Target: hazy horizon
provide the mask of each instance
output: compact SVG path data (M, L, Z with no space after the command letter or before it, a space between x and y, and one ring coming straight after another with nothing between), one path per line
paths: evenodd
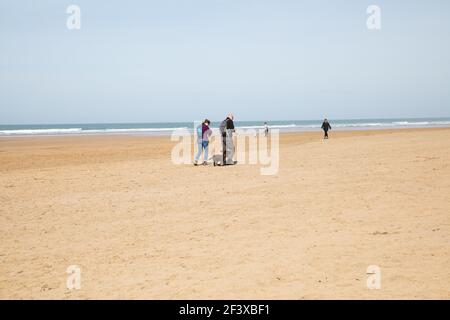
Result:
M185 123L201 121L206 117L203 118L180 121L127 121L123 122L119 121L112 122L108 121L98 122L39 122L17 123L0 123L0 126L29 125L55 125L62 124L60 125L81 124L140 124L138 123L147 124L170 123ZM363 118L332 118L328 117L327 119L331 121L343 121L347 120L351 121L362 120L425 120L427 119L429 120L436 119L434 120L443 119L450 119L450 116L441 116L439 117L385 117ZM324 118L308 119L255 119L236 119L235 117L235 122L266 122L274 121L272 122L303 121L323 121ZM213 122L219 122L226 118L226 114L220 119L216 119L208 118Z
M4 123L0 123L0 126L6 127L7 126L43 126L47 125L51 126L60 125L109 125L107 124L116 125L124 125L129 124L133 125L140 124L176 124L197 123L204 119L195 119L197 120L179 121L157 121L135 122L72 122L62 123L58 122L50 123L14 123L8 124ZM378 120L382 121L395 120L401 120L405 121L410 120L443 120L450 121L450 117L402 117L398 118L346 118L348 119L340 118L327 118L331 122L355 121ZM236 123L262 123L266 122L270 125L271 123L290 122L315 122L320 123L324 120L323 119L263 119L251 120L235 119ZM219 123L224 119L209 119L213 123Z
M335 1L246 0L140 1L114 1L0 0L0 125L34 124L125 123L186 122L206 118L219 121L232 111L238 121L292 121L330 119L367 119L450 118L450 1L438 0L431 3L423 0ZM381 7L381 30L368 30L366 8L373 3ZM67 7L73 4L81 8L81 30L70 30L66 27Z

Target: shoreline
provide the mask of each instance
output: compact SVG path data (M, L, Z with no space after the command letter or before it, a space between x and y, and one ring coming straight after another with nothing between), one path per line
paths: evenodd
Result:
M22 134L0 135L0 140L8 140L16 138L22 139L27 138L57 138L66 137L70 138L77 137L135 137L158 138L165 138L170 137L172 133L176 131L175 129L169 133L167 132L154 132L150 133L130 132L110 133L112 132L84 133L51 134ZM349 132L372 132L395 131L427 130L435 130L450 129L450 125L437 125L433 126L421 126L399 127L366 127L362 128L358 127L354 128L349 127L343 128L334 128L330 131L330 135L334 133ZM284 129L279 131L280 135L295 134L305 134L324 133L321 129ZM194 133L192 129L189 129L191 135Z
M178 135L182 132L187 133L195 133L194 129L202 121L190 121L186 122L162 122L108 123L85 123L59 124L55 123L51 124L8 124L0 125L0 137L29 136L70 136L87 135L91 136L102 135L115 135L171 136L175 131ZM357 119L333 119L331 123L333 131L349 131L399 129L416 128L429 128L450 127L450 117L430 117L426 118L389 118L379 119L375 118ZM270 130L277 130L283 133L308 132L321 131L322 120L272 120L267 122ZM265 121L253 121L237 120L235 123L235 129L245 131L257 131L263 129ZM220 121L212 121L211 125L212 131L217 131L220 125Z

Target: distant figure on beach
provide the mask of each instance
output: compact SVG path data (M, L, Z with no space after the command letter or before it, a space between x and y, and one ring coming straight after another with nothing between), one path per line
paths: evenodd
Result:
M267 138L269 132L269 128L267 122L265 122L264 125L264 133Z
M324 118L324 120L321 127L323 129L324 133L324 139L328 139L328 130L331 130L331 126L326 118L325 120Z
M233 160L234 151L233 134L235 130L233 119L234 119L234 115L230 113L225 120L223 120L220 126L220 130L222 138L223 163L223 165L227 165L236 164Z
M198 151L196 157L195 155L194 165L196 166L198 165L198 161L200 158L203 151L204 153L204 158L203 165L207 165L208 158L209 140L210 135L211 136L212 132L210 128L209 129L210 121L211 120L205 119L203 123L196 128L197 134Z

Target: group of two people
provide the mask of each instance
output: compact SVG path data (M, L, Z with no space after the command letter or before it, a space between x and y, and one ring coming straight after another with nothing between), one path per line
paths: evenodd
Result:
M222 140L222 157L221 161L217 161L220 165L225 165L236 164L233 160L234 151L233 136L235 129L233 120L234 118L233 114L230 113L220 124L220 132ZM211 122L206 118L201 125L196 128L197 133L197 137L198 151L195 157L194 165L198 165L200 158L203 152L203 165L207 165L208 161L209 147L209 140L212 134L210 127Z

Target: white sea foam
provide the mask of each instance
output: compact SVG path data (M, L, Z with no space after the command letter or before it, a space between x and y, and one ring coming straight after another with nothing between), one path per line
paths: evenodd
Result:
M40 135L51 134L69 134L80 133L82 132L82 128L69 128L65 129L61 128L55 128L51 129L26 129L4 130L0 130L0 135L37 135L42 134Z
M395 125L404 126L419 126L446 125L450 125L450 121L420 121L414 122L404 121L400 121L398 122L391 122Z
M131 128L83 128L74 127L72 128L28 128L21 126L23 128L11 128L3 127L0 131L0 136L38 135L51 135L106 134L128 134L137 133L160 134L169 134L176 130L186 130L191 133L195 130L186 126L180 127L175 127ZM383 128L406 127L421 127L444 126L450 126L450 121L446 119L439 120L435 119L426 120L418 119L414 121L410 119L409 121L377 120L372 121L357 120L331 121L331 126L336 129L369 128ZM297 123L277 124L269 124L269 129L280 129L280 131L307 131L320 129L321 125L321 120L314 123L302 123ZM237 124L236 129L247 130L252 129L259 130L265 127L262 125L241 125ZM213 131L218 131L218 127L212 127Z
M129 133L152 132L171 132L178 129L188 129L185 127L181 128L139 128L101 129L93 129L71 128L63 128L41 129L22 129L0 130L0 135L8 136L15 135L53 135L76 134L80 134L119 133Z
M189 129L186 127L180 127L176 128L135 128L105 129L89 129L83 130L83 133L131 133L136 132L134 133L145 132L171 132L176 130Z
M388 123L345 123L343 124L335 124L334 127L373 127L386 126L390 124Z
M268 127L273 129L277 128L281 129L286 128L291 128L300 127L299 125L293 124L289 124L287 125L269 125ZM258 125L256 126L238 126L235 128L246 129L264 129L264 126L262 125Z

